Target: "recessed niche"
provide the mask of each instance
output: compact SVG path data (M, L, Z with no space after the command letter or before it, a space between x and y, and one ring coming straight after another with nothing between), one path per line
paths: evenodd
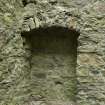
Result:
M65 102L66 101L75 101L76 97L75 96L77 91L76 88L76 71L77 51L77 39L79 35L79 33L73 30L70 30L66 28L60 27L50 27L48 28L41 28L33 30L32 30L29 32L24 32L22 33L22 37L25 39L24 46L26 53L30 54L29 55L29 59L27 59L29 63L30 67L30 74L29 72L30 80L30 87L32 96L38 99L39 100L47 100L51 101L60 100Z

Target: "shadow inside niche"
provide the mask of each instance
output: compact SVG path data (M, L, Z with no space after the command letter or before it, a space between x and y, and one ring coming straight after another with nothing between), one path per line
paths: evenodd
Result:
M75 96L77 91L76 88L76 71L77 51L77 39L79 35L79 33L74 30L70 30L66 28L60 27L50 27L48 28L41 28L33 30L32 30L29 32L24 32L22 33L22 37L25 38L24 47L25 48L26 48L26 54L29 50L30 52L30 61L29 59L30 67L30 80L31 84L30 87L32 96L36 98L36 97L40 96L40 98L38 100L42 99L51 101L55 100L68 101L74 101L76 100ZM26 45L27 46L29 47L27 49Z

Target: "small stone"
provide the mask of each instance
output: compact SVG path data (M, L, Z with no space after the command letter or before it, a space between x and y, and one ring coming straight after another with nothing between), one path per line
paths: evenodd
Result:
M33 18L30 18L29 21L29 25L30 29L34 29L35 28L35 24Z
M25 32L30 31L30 29L28 25L23 25L22 30L23 32L27 31Z
M36 28L39 28L40 23L38 18L34 17L35 25Z

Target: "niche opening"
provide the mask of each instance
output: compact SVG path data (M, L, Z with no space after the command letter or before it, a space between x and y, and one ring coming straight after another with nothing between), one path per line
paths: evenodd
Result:
M76 85L77 81L76 80L76 72L77 52L77 39L79 35L79 33L73 30L70 30L66 28L60 27L51 27L47 28L41 28L33 30L32 30L29 32L24 32L22 33L22 37L25 39L24 46L26 53L28 53L29 57L28 61L30 65L30 70L29 76L30 74L30 80L31 84L30 87L32 96L35 97L40 96L39 100L44 99L42 100L47 100L51 101L55 100L68 101L75 101L76 99L77 86Z

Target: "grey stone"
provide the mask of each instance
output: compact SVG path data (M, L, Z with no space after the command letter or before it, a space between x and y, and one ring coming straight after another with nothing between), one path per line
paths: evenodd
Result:
M74 97L74 93L70 95L70 92L74 92L75 87L77 90L75 96L75 101L80 105L105 105L105 46L105 0L0 0L0 105L26 105L24 104L31 105L41 105L40 102L45 101L41 104L48 105L74 105L76 104L68 101L67 97L62 96L63 93L67 94ZM57 63L54 65L60 65L62 72L53 72L52 77L46 73L52 74L51 70L56 66L51 65L54 64L48 60L47 62L48 57L44 57L42 60L46 60L40 65L37 60L42 58L38 57L33 58L34 66L31 70L31 65L28 61L32 61L32 56L31 52L35 49L31 49L30 41L29 43L30 36L21 33L33 32L31 30L39 31L37 30L42 30L51 27L62 27L62 29L66 28L66 29L70 30L74 33L79 33L77 53L77 59L74 60L77 61L77 67L75 67L75 71L77 83L66 70L62 70L63 67L67 67L65 63L63 64L64 59L60 60L59 57L54 59ZM66 102L59 100L53 102L53 100L48 100L51 95L56 99L57 93L61 97L65 98ZM67 89L66 93L62 91L53 92L52 89L59 90L66 90ZM39 64L38 71L41 66L43 66L39 71L35 72L34 69L38 69L37 68ZM34 97L41 94L43 96ZM74 61L70 61L71 63L73 65ZM53 83L57 83L56 87ZM66 87L62 89L62 85ZM77 84L75 86L74 80ZM56 45L55 48L59 48ZM69 67L73 69L73 66ZM50 72L46 72L47 69ZM35 94L37 90L38 94ZM46 95L46 98L42 97ZM38 78L40 79L36 79L35 76ZM25 37L27 39L24 41ZM66 49L64 47L64 52ZM46 70L41 70L47 68ZM32 42L34 43L38 41ZM72 57L68 60L72 59ZM34 62L35 60L38 62ZM49 36L52 37L53 35Z

